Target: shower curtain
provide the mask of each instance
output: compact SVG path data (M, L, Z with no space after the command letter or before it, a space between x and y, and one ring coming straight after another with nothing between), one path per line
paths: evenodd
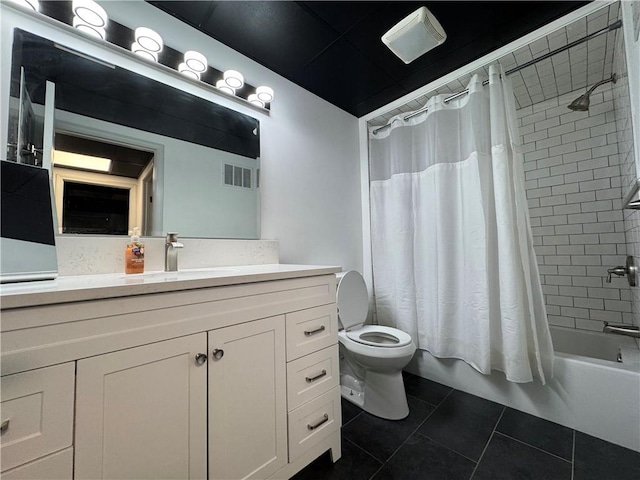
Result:
M370 185L374 286L378 323L403 329L410 334L419 348L427 350L436 357L462 359L484 374L500 369L512 382L529 382L538 377L543 384L552 376L553 350L529 223L513 94L506 76L493 65L489 72L489 84L485 87L477 75L470 80L469 94L445 104L446 95L433 96L427 104L428 110L405 121L402 115L393 119L391 127L370 135Z

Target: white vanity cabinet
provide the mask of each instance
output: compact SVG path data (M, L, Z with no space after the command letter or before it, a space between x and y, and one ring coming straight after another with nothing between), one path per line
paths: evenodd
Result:
M63 393L50 407L57 426L55 442L43 433L42 446L18 446L9 435L16 435L19 414L14 414L2 439L2 478L131 479L242 479L289 478L329 448L335 462L340 456L335 279L332 270L311 269L303 275L296 271L292 278L238 282L186 288L177 281L175 291L136 291L134 284L125 295L92 299L74 292L73 300L42 304L19 305L15 298L2 304L2 420L20 399L56 385ZM46 427L51 396L44 391L41 424ZM38 407L27 403L16 410L36 411ZM49 294L37 298L57 299Z
M205 332L79 360L77 367L77 386L75 479L206 479L207 432L207 361L195 360L198 355L207 356L207 338Z
M286 374L285 361L285 331L284 316L278 316L209 332L210 361L209 368L209 480L219 480L253 478L264 479L287 464Z

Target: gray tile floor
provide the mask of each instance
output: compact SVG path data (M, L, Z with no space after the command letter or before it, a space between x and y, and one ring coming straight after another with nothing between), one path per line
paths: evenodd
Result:
M295 476L294 480L343 479L356 480L383 479L480 480L640 480L640 453L615 445L568 428L410 374L405 374L405 382L410 410L409 417L400 421L388 421L373 416L343 400L342 458L333 465L327 453Z

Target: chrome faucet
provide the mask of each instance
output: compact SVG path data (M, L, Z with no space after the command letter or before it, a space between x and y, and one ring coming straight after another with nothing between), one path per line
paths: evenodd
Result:
M178 249L185 247L182 243L178 242L178 233L167 233L166 241L165 246L165 272L172 272L178 270Z

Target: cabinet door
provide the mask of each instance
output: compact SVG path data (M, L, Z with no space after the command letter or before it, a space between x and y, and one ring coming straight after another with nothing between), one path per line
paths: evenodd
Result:
M250 478L266 478L287 463L287 454L285 335L284 316L279 316L225 328L209 332L209 478L231 480Z
M199 353L206 354L207 342L206 334L202 333L103 355L79 361L77 371L77 393L75 478L128 479L183 479L206 478L206 396L207 366L205 361L201 364L194 359Z

